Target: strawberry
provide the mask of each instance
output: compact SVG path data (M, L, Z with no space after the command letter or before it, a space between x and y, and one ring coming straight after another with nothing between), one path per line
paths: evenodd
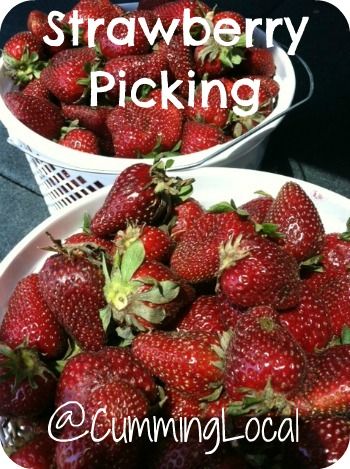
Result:
M214 78L223 76L227 70L224 65L220 59L220 57L215 51L212 55L210 54L206 54L207 49L205 45L200 45L195 48L194 57L196 74L201 78L205 75L210 78Z
M17 119L32 130L40 135L49 139L53 139L57 137L64 122L61 112L58 107L57 107L46 99L26 95L20 92L10 92L5 95L5 102L7 106Z
M286 327L294 338L302 347L307 353L311 353L326 346L329 343L333 336L330 322L327 315L327 310L323 301L318 298L314 292L306 287L303 287L300 304L291 310L286 311L281 314L279 318L282 325Z
M65 118L70 121L78 121L80 126L93 132L99 137L99 144L103 153L110 157L114 152L112 137L107 127L106 119L112 110L112 108L106 106L92 107L87 105L63 104L62 109L62 113Z
M272 98L276 98L277 97L280 90L280 87L278 82L273 79L269 77L262 75L249 75L244 77L244 78L248 78L252 80L260 80L260 85Z
M52 467L55 454L55 449L56 443L46 434L39 434L10 456L10 459L18 465L22 467L36 469L48 469Z
M148 53L151 47L149 42L143 31L138 20L140 18L144 18L149 29L152 30L155 24L156 20L155 16L149 11L139 11L141 10L127 13L124 17L128 19L134 19L135 21L134 46L130 46L127 44L121 45L112 43L107 36L107 29L102 30L97 34L96 45L101 53L107 60L116 58L121 56L136 55L142 55ZM127 35L128 29L125 24L119 24L114 28L113 35L116 39L120 40Z
M324 240L324 228L316 207L312 201L301 187L296 182L288 182L282 186L267 216L267 221L278 225L278 231L282 232L285 236L281 242L285 250L295 257L298 261L302 261L320 253Z
M287 393L298 388L304 378L306 361L304 352L301 348L292 338L288 331L278 323L278 314L269 306L263 306L254 308L242 316L238 321L232 338L229 344L226 356L225 377L225 388L229 396L234 395L241 388L247 388L262 392L270 382L273 391Z
M171 237L177 242L181 240L185 232L193 226L197 221L199 217L205 213L204 209L202 207L198 201L192 198L189 198L184 202L180 204L175 207L174 212L175 219L172 227L171 228Z
M220 254L219 249L222 243L226 241L232 236L238 236L241 232L248 236L255 234L254 225L249 220L242 218L235 212L228 213L208 213L200 217L193 227L187 230L173 252L170 265L173 271L189 282L196 283L213 280L217 274L220 264Z
M302 467L313 468L327 467L337 462L344 454L349 444L350 432L350 421L346 417L315 418L308 420L302 422L300 428L300 436L297 448L299 455L299 464L302 463Z
M55 403L57 408L71 401L77 401L84 406L91 389L100 384L119 380L126 381L131 385L143 392L150 402L156 402L158 394L157 388L152 378L148 372L131 354L129 350L123 349L116 347L105 347L97 352L82 352L67 361L60 376L58 384Z
M226 126L229 120L229 109L233 107L233 99L230 92L232 88L233 84L232 80L223 77L220 81L223 84L226 91L226 97L227 103L221 108L221 94L219 88L215 85L211 90L208 99L208 105L204 108L203 101L203 95L201 85L197 88L193 107L188 106L185 112L185 117L192 120L197 120L203 123L212 124L223 129Z
M61 253L49 257L39 273L39 288L50 309L69 334L83 349L96 350L101 348L105 342L105 335L99 315L99 310L105 306L103 291L104 280L101 270L84 256Z
M309 358L304 384L297 394L291 399L295 407L299 408L300 416L313 417L319 415L329 416L337 414L348 414L350 407L350 385L348 372L350 360L350 345L340 345L328 349L320 353Z
M100 154L99 142L98 138L92 131L80 128L73 128L64 135L59 139L58 143L62 145L75 150L93 154L98 155Z
M247 74L256 75L261 75L271 77L275 75L276 66L275 65L273 55L271 51L267 49L254 47L246 50L246 55L245 60L243 64L244 70Z
M182 141L180 152L182 154L190 154L204 150L227 142L229 139L220 128L213 125L192 121L186 121L183 128Z
M35 349L47 358L52 359L58 358L63 355L67 347L67 338L63 329L45 302L38 286L38 274L31 274L19 282L16 287L10 298L6 312L0 328L0 340L7 343L12 349L26 341L27 346Z
M244 210L248 213L250 217L255 223L262 224L265 220L268 212L273 202L273 198L271 196L267 196L263 195L249 201L239 207L240 209Z
M193 295L192 288L186 285L166 266L158 262L145 259L145 250L141 241L137 240L128 247L121 257L118 253L114 259L111 274L105 270L106 284L103 291L108 305L103 314L103 323L108 325L112 316L119 326L117 333L127 340L134 329L143 331L152 329L168 323L176 319L181 309L189 303Z
M32 349L22 346L12 349L4 343L0 343L0 412L2 416L32 416L40 414L50 407L52 403L55 391L56 381L53 375L40 360L36 351Z
M163 53L157 52L153 52L148 54L123 56L108 60L104 67L104 71L112 75L115 81L115 85L108 93L109 97L113 99L118 98L120 83L121 80L125 81L126 89L126 93L129 94L134 83L140 79L146 78L154 81L156 83L160 85L161 71L167 71L167 60ZM106 85L108 80L102 76L101 81L101 85ZM125 72L125 77L121 78L119 75L120 70Z
M56 54L56 53L69 48L72 46L67 36L66 36L61 46L50 46L46 44L43 40L44 37L47 36L51 39L55 39L57 34L53 31L48 22L48 15L42 11L36 10L32 10L29 14L27 21L27 26L29 31L35 36L38 41L42 42L46 50L52 55ZM61 24L57 21L55 21L57 27Z
M197 298L197 299L192 305L190 309L182 319L177 326L177 330L194 331L200 331L214 333L222 333L230 327L234 329L241 312L238 308L231 306L225 298L218 296L210 295L205 295Z
M193 180L182 180L179 178L172 179L167 176L162 165L158 164L152 167L142 163L132 166L123 171L115 182L103 205L93 218L91 224L91 229L94 234L101 237L112 235L126 228L128 222L132 222L136 224L155 224L164 222L167 213L171 213L172 200L176 200L175 191L185 194Z
M271 305L277 309L287 309L295 306L299 303L301 286L298 269L298 265L294 258L273 242L265 238L247 239L239 235L234 241L230 240L220 248L220 272L219 283L221 292L234 304L244 307L252 307L258 305Z
M170 256L173 245L172 240L166 231L159 228L145 225L144 226L128 225L125 231L119 231L114 241L120 254L124 254L128 247L138 239L142 242L145 253L145 259L166 263L169 261Z
M194 68L193 54L191 48L184 45L184 40L182 35L175 35L170 42L168 46L165 41L161 41L156 47L160 52L166 56L169 71L172 81L180 80L184 82L179 87L179 92L184 98L188 98L189 88L189 77L188 73Z
M51 96L49 91L45 86L40 78L39 79L35 79L28 83L23 91L23 94L26 95L32 96L49 100Z
M65 16L63 20L63 24L64 24L69 28L71 27L69 21L72 17L74 9L78 12L79 18L83 19L83 23L79 27L82 37L87 30L89 19L104 19L107 26L114 17L121 16L124 14L124 10L120 7L112 4L108 1L101 0L97 1L93 0L80 0Z
M99 409L103 408L104 412L99 414L94 426L94 433L96 438L103 438L111 427L111 423L113 418L113 426L116 436L122 433L124 425L124 419L129 418L132 420L136 419L141 422L144 417L146 417L149 411L149 404L142 392L125 381L117 380L113 382L105 384L101 384L91 389L85 405L86 413L86 427L90 429L94 416ZM104 441L106 446L114 448L115 444L110 433Z
M163 381L167 387L202 398L207 398L211 395L218 397L222 385L223 375L221 359L223 355L228 335L222 335L199 332L173 331L171 332L155 331L148 334L141 334L134 339L132 349L134 356L150 370L152 374Z
M161 4L152 9L152 11L156 17L160 19L162 23L164 28L168 29L174 19L180 19L179 27L182 27L184 10L189 8L191 17L204 16L209 9L205 3L197 0L180 0L178 1L173 1Z
M98 63L96 53L93 49L85 47L73 49L63 50L55 55L48 66L40 76L44 84L54 96L64 103L73 103L82 98L87 91L90 78L90 72L96 68Z
M16 83L21 84L29 82L35 78L38 78L42 69L44 68L45 64L42 59L44 58L44 51L41 43L29 30L24 32L20 32L11 37L5 44L3 48L3 59L6 68Z
M344 233L335 233L327 234L324 239L324 244L321 252L322 260L322 264L328 274L333 275L344 274L348 272L350 268L350 232L348 231Z
M320 298L326 309L331 325L332 333L337 336L340 336L344 327L346 326L350 327L350 274L343 275L333 278L329 278L329 277L320 294Z
M88 255L99 255L102 251L108 256L112 258L115 253L115 246L113 242L93 235L93 234L82 232L76 233L70 236L64 241L63 245L66 251L71 252L75 252L79 254L84 253Z
M218 12L214 14L212 21L214 26L220 21L226 19L230 19L236 21L240 27L241 33L244 33L246 28L245 19L242 15L237 12L233 11L224 11L222 12ZM208 16L212 13L210 11L207 16Z

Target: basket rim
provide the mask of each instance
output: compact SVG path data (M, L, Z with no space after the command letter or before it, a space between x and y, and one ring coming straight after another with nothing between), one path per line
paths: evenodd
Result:
M3 58L0 58L0 114L2 122L9 134L9 142L18 147L23 151L47 163L60 167L73 170L99 174L117 174L132 164L149 161L145 159L111 157L93 155L68 148L42 137L19 121L6 106L3 97L7 90L5 81L9 82L5 75ZM278 75L279 67L277 66L275 79L280 82L281 87L278 102L272 113L267 117L266 122L277 114L286 110L291 106L294 96L296 85L296 78L294 68L290 58L284 50L276 43L272 49L274 56L283 65L285 74L288 78L288 82L283 86L281 82L282 78ZM221 162L220 156L233 142L229 141L206 150L186 155L175 156L173 169L181 170L181 166L187 164L190 157L191 162L200 165L202 160L210 155L214 156L211 162L216 164ZM281 117L242 141L236 144L232 153L237 151L257 140L262 139L279 125L283 118ZM256 29L256 38L261 40L267 37L262 30Z

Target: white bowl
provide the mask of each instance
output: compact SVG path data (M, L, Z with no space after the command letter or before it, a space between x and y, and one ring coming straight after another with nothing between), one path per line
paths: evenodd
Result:
M49 231L55 238L64 238L79 230L82 224L82 217L85 212L92 214L101 206L109 190L108 186L52 216L42 223L24 238L7 256L0 265L0 321L5 311L8 300L18 281L25 276L39 269L48 253L39 248L49 245L49 241L45 233ZM253 198L255 190L264 190L275 196L283 184L292 178L275 174L250 170L227 168L204 168L187 173L186 176L195 178L193 195L206 207L220 201L234 199L238 205ZM297 181L305 190L317 206L327 232L335 231L339 232L343 231L350 212L350 201L346 198L321 187L302 181Z

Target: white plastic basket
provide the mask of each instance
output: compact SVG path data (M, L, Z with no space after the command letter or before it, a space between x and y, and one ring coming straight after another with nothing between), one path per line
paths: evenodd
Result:
M9 143L22 150L25 154L37 183L51 214L77 200L113 182L116 176L128 166L135 163L135 159L95 156L67 148L44 138L29 129L16 119L6 106L2 97L13 88L13 83L6 75L2 61L0 61L0 116L9 134ZM276 66L276 79L280 85L280 93L276 107L271 115L259 126L240 138L204 151L189 155L178 156L175 160L174 170L183 170L201 166L229 166L254 169L258 167L263 156L269 134L277 127L287 112L292 109L291 105L294 97L296 83L294 69L289 57L282 48L276 45L273 49L273 53ZM263 44L265 35L262 31L256 30L256 44ZM131 10L136 8L137 3L123 4L123 8Z

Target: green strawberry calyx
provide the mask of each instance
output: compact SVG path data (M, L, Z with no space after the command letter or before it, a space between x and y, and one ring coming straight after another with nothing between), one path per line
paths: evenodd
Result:
M16 84L25 84L31 81L36 78L40 78L41 71L44 69L47 64L45 61L40 60L38 53L34 52L30 53L27 48L19 61L4 51L3 56L4 63L8 73L14 80Z
M220 261L220 265L218 274L222 273L225 270L236 265L239 261L250 255L249 250L241 247L242 235L238 235L235 239L231 236L226 243L222 243L219 249Z

